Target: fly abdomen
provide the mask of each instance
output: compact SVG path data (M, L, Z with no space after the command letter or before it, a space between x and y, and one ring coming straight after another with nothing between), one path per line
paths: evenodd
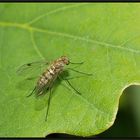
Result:
M49 80L47 80L49 79L44 76L41 76L38 82L38 86L43 86L47 84Z
M46 85L51 81L52 81L54 74L54 72L53 71L48 69L48 70L43 73L38 82L39 85L41 86L45 86Z
M51 68L47 71L49 71L50 75L53 75L51 76L55 75L55 67L53 68Z

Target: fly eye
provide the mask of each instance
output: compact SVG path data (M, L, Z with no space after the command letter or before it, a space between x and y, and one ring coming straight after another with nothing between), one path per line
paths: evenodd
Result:
M68 59L67 64L68 66L70 62L70 61Z

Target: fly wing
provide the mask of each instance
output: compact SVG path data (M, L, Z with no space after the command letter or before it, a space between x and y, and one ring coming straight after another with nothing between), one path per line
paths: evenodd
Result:
M37 76L42 72L40 71L43 71L49 63L48 61L42 60L43 61L38 61L30 63L25 64L19 67L16 72L17 72L17 74L22 76L31 77L31 78Z

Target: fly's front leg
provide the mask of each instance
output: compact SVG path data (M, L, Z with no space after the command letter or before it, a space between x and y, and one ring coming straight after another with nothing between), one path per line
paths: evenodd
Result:
M76 68L85 63L83 62L75 63L70 61L69 63L71 64L78 65L72 68Z
M77 62L79 63L75 62L77 63L69 61L70 64L76 64L80 65L84 63L85 62Z

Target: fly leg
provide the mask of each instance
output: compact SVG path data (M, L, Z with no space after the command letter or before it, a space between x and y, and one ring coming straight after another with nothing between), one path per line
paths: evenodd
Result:
M82 94L75 88L73 86L68 79L64 79L63 77L59 76L59 79L61 79L67 82L67 83L75 92L76 93L80 95Z
M50 84L48 88L46 89L49 90L50 93L48 98L48 102L46 114L45 121L47 121L48 114L50 105L50 102L52 94L52 88L54 84L55 78L56 78L56 76Z
M68 62L71 64L78 65L72 68L80 67L78 66L84 64L84 62L82 62L76 63L72 62Z
M81 76L69 77L63 79L65 80L70 80L78 78L85 77L85 75Z
M35 87L32 92L28 95L25 97L29 97L36 91L36 87Z
M49 109L51 96L52 92L51 88L49 88L50 94L49 95L47 108L46 114L45 121L47 121L47 118Z
M83 64L85 62L80 62L76 63L69 61L70 64Z
M25 79L27 80L33 80L39 77L37 76L33 77L29 77Z
M89 76L92 76L94 74L86 73L82 72L71 68L66 68L69 70L82 74Z

